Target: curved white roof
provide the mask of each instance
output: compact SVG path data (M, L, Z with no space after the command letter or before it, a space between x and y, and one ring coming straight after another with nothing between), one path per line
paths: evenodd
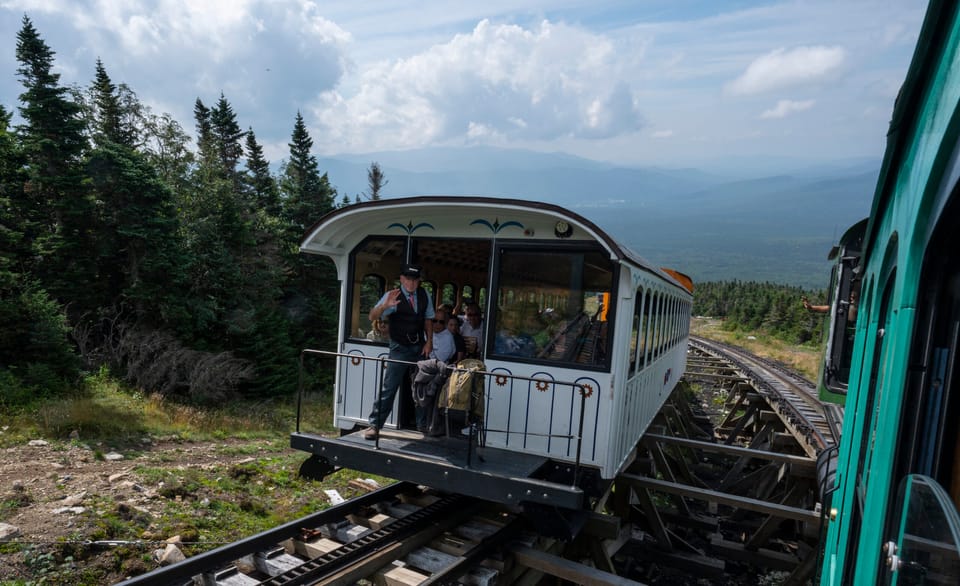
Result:
M501 239L540 241L596 241L605 248L615 260L628 263L656 274L660 278L681 286L676 280L627 247L621 244L589 220L567 209L553 204L513 199L464 196L421 196L362 202L332 211L308 229L300 247L301 252L337 257L345 256L365 238L371 235ZM558 221L566 222L572 229L568 237L560 237L554 233Z

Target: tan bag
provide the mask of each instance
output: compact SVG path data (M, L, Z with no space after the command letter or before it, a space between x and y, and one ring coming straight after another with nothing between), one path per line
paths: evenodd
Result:
M446 386L443 405L448 409L466 412L470 409L471 394L473 398L473 415L483 418L484 408L483 394L484 388L484 376L477 371L485 371L485 366L482 361L474 359L464 359L457 364L457 370L452 373Z

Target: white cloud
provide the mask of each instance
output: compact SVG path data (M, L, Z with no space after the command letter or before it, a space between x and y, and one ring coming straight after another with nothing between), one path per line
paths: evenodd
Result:
M456 34L451 40L407 58L379 64L363 73L357 92L347 96L334 91L318 104L315 113L324 128L319 132L338 148L410 148L437 142L456 143L490 137L507 140L549 140L563 137L604 138L637 130L642 125L633 89L623 81L617 53L610 39L574 27L545 21L529 29L517 25L497 24L482 19L469 34ZM376 117L362 116L367 112L378 112Z
M760 93L820 81L837 71L843 64L846 58L846 50L838 46L806 46L787 50L779 48L755 59L740 76L728 84L726 88L727 92L736 95Z
M808 110L814 106L815 100L796 101L792 100L779 100L775 107L764 111L759 117L763 119L772 119L783 118L793 113Z
M191 133L196 98L211 106L223 91L243 127L252 126L272 161L286 157L295 112L303 112L318 154L361 153L384 149L480 144L569 152L603 160L675 162L730 152L854 154L879 153L895 95L902 83L927 0L782 0L730 3L620 2L617 8L584 0L491 0L481 3L295 0L0 0L0 38L8 39L0 63L8 82L0 85L0 102L16 108L19 86L12 42L25 12L56 54L55 68L65 85L88 86L98 55L115 83L127 83L156 113L169 112ZM817 100L816 113L835 121L826 129L816 119L773 104L782 96ZM780 111L787 119L775 132L757 116L775 117ZM645 118L657 122L657 129L643 127ZM781 129L796 119L802 126Z
M351 35L321 13L322 6L315 1L276 2L271 0L128 0L57 1L18 0L57 55L58 67L76 72L73 79L87 85L94 77L94 62L99 56L114 83L126 83L144 100L158 105L159 110L173 113L186 128L192 128L192 108L197 97L210 107L223 93L232 106L242 127L254 126L259 139L289 137L297 110L314 101L319 94L336 86L352 66L346 52L352 41ZM70 24L69 35L52 34L37 21ZM62 43L66 37L81 41L71 50L64 50Z

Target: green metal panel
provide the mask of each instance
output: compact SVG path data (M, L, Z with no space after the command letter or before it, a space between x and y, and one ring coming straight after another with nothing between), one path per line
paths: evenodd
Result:
M912 407L902 403L915 324L915 312L924 257L938 207L942 210L942 183L960 131L957 112L960 101L960 33L955 2L931 2L911 68L896 106L883 167L874 200L864 252L864 312L859 315L837 474L837 491L832 502L839 514L828 527L821 578L822 584L842 584L845 568L850 565L849 584L879 584L882 535L895 484L893 474L901 412ZM890 286L888 323L879 323L882 307L880 295ZM863 511L858 530L853 508L861 494ZM857 479L861 453L865 453L862 483ZM876 334L883 329L882 345ZM870 386L874 368L877 380ZM877 389L871 403L870 389Z

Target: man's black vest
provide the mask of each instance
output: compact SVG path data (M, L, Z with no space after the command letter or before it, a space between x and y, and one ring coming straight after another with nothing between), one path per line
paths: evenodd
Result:
M418 287L416 291L417 299L417 311L413 309L405 292L401 288L401 299L396 307L396 311L389 315L389 330L390 338L395 342L402 345L416 345L425 342L424 326L426 309L429 302L426 291Z

